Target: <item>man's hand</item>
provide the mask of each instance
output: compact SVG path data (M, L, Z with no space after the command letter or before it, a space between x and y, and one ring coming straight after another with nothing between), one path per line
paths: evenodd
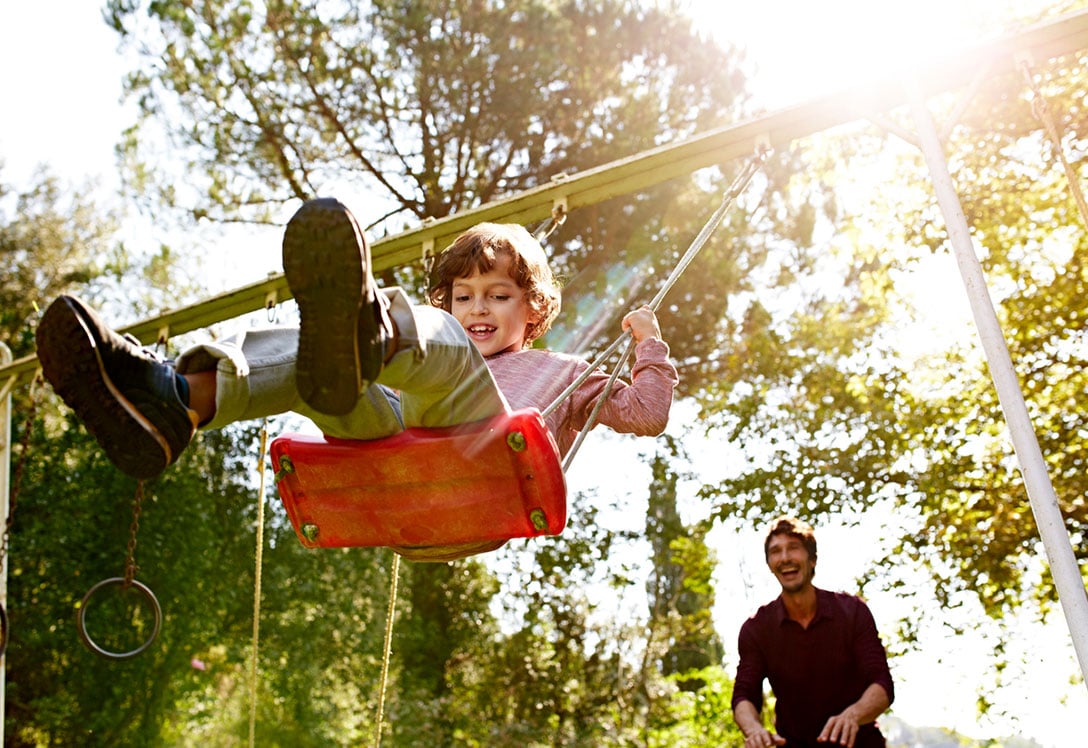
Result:
M853 704L841 713L829 718L817 739L821 742L828 742L852 748L854 744L859 728L859 723Z
M744 744L745 748L768 748L772 746L781 746L786 744L786 740L780 736L769 731L761 727L747 735Z

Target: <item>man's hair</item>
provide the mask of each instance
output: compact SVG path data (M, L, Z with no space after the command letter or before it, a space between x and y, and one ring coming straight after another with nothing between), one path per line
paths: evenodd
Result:
M526 331L525 348L547 331L560 311L561 294L545 253L539 242L522 226L514 224L481 223L464 232L439 255L432 271L429 286L428 297L431 304L450 312L452 307L451 291L454 280L492 271L500 254L509 257L511 277L524 292L531 312Z
M767 559L771 540L776 535L785 534L800 540L813 561L817 560L817 544L812 526L796 518L787 516L781 516L773 520L764 542L765 560Z

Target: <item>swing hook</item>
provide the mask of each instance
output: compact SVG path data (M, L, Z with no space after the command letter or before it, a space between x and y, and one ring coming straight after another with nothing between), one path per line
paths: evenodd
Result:
M166 356L168 343L170 336L170 326L165 324L158 329L158 331L155 345L161 355Z
M277 311L278 295L276 289L273 288L267 292L265 300L266 317L268 322L272 324L276 322L278 314Z
M435 258L434 252L435 242L432 237L423 241L421 252L421 256L424 272L426 277L429 281Z
M565 223L568 213L567 198L565 196L554 199L550 221L543 227L536 232L535 237L538 241L542 243L546 240L559 228Z

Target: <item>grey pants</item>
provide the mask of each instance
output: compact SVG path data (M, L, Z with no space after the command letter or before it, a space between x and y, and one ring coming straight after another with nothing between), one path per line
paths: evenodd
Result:
M324 434L338 438L374 439L400 432L405 426L442 427L479 420L503 413L508 407L484 360L459 323L445 311L433 307L413 305L400 287L382 290L391 303L390 314L399 332L398 349L375 382L363 391L354 410L342 416L323 415L307 406L295 388L295 370L299 330L293 326L246 330L224 340L202 344L183 351L176 364L181 374L216 370L216 415L201 428L218 428L230 423L292 411L310 418Z

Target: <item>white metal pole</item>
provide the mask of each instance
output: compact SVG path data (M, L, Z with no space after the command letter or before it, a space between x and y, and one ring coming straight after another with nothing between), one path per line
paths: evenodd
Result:
M0 382L0 449L0 533L6 527L10 508L11 423L12 405L11 391L15 381L14 377L8 382ZM8 630L3 633L10 639L10 612L7 607L7 595L8 555L6 552L0 563L0 604L8 614ZM6 654L0 661L0 745L4 744L4 731L6 676ZM9 365L13 359L11 351L4 343L0 342L0 366Z
M1082 672L1088 686L1088 598L1072 546L1011 359L1005 338L992 303L961 204L954 186L932 116L916 86L911 88L911 103L920 146L926 161L968 297L1020 467L1035 520L1048 557L1052 574Z

